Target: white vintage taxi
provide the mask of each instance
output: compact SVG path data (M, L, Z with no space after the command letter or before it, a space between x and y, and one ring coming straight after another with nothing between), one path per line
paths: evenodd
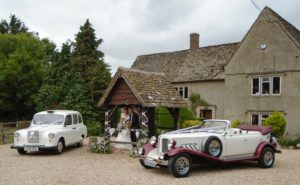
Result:
M10 147L17 150L19 154L24 154L28 152L34 152L38 151L47 150L53 151L58 154L62 153L63 149L67 146L73 145L82 146L83 140L87 135L87 129L83 122L82 118L80 113L76 111L64 110L50 110L41 112L35 114L30 124L29 128L19 130L14 133L14 144Z
M280 148L275 138L271 137L272 127L245 125L243 125L238 128L231 128L231 122L227 120L205 120L201 125L174 131L160 135L158 138L154 137L151 138L149 143L145 145L138 150L140 164L145 168L168 167L170 173L177 177L184 177L190 175L192 164L199 163L209 162L230 163L244 161L246 160L257 161L262 168L271 168L275 160L274 152L280 152Z

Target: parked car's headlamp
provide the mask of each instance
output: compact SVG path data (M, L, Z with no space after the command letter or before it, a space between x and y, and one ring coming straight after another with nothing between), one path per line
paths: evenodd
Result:
M149 141L150 144L152 145L156 145L157 141L157 138L154 136L152 136Z
M141 155L145 154L144 153L144 150L141 146L138 150L138 154Z
M168 150L173 149L171 148L175 148L176 142L174 139L170 139L169 138L168 143L167 147L168 145Z
M15 131L14 136L15 138L19 138L20 137L20 133L16 132Z
M48 136L50 138L54 138L55 134L54 136L54 133L49 133Z

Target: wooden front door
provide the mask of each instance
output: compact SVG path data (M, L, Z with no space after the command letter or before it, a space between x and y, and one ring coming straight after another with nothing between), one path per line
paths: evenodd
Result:
M200 110L200 117L204 118L205 119L212 119L212 110L208 109L204 109Z

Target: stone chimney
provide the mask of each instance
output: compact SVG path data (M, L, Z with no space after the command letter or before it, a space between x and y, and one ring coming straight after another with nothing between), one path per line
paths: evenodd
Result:
M190 49L198 49L199 47L199 34L197 33L191 33L190 36Z

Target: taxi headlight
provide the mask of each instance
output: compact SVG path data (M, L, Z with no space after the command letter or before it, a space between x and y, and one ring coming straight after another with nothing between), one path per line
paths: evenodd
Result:
M20 133L16 132L15 131L14 136L15 138L19 138L20 137Z
M54 136L54 133L49 133L48 136L50 138L54 138L55 134Z

